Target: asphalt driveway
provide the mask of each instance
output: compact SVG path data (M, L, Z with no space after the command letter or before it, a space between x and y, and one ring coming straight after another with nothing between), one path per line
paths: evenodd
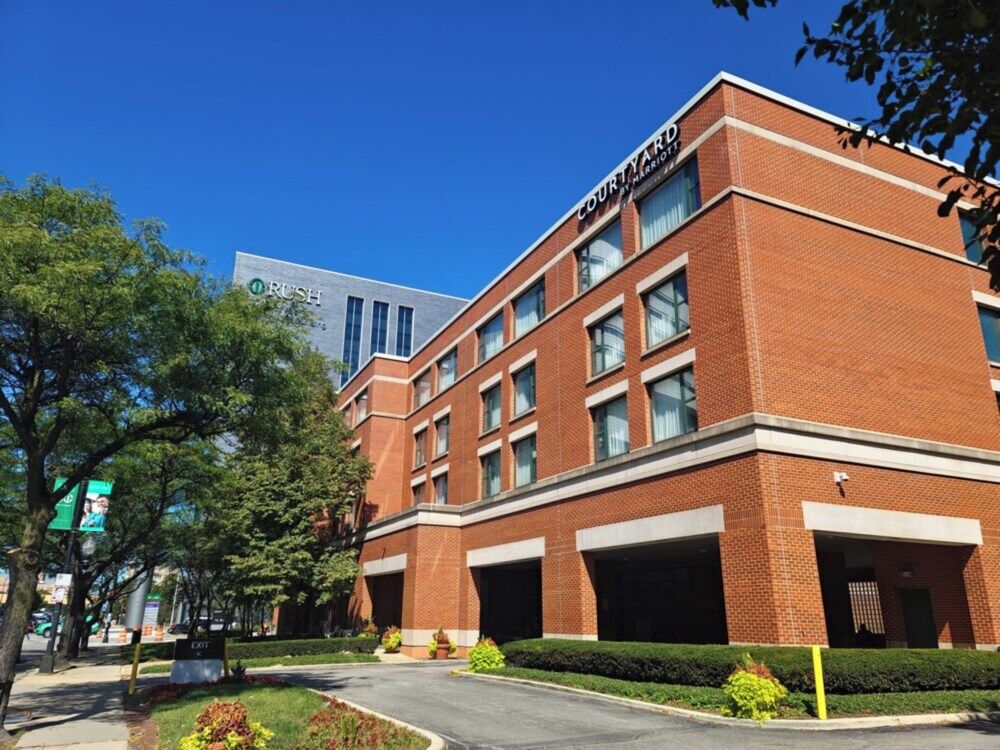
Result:
M300 684L321 690L440 734L452 748L627 748L729 748L766 746L776 748L920 748L1000 748L1000 725L987 723L964 726L828 732L781 731L750 728L730 728L634 709L605 701L522 685L493 683L450 676L455 663L430 663L313 668L270 673Z

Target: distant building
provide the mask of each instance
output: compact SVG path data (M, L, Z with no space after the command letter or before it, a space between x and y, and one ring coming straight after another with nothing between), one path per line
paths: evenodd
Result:
M372 280L237 251L233 276L234 283L244 285L254 294L276 297L308 306L317 319L311 337L318 351L332 359L344 362L348 367L339 380L338 385L347 381L374 353L407 358L468 302L464 299Z

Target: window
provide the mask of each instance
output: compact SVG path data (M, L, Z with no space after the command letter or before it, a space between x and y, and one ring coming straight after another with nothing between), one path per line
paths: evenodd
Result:
M593 409L595 459L598 461L629 452L629 435L627 405L627 398L623 396L599 406Z
M681 272L645 296L646 326L646 346L651 347L688 329L690 325L686 273Z
M361 332L364 300L360 298L349 296L347 301L342 362L347 366L341 376L341 385L347 382L354 373L358 371L359 364L362 330Z
M431 374L429 370L419 376L414 383L414 408L418 408L424 404L430 399L431 393Z
M418 468L425 465L426 461L425 456L426 429L417 433L414 437L414 468Z
M590 328L591 348L591 375L596 375L624 361L624 343L623 318L621 310L605 318Z
M515 463L515 470L514 485L518 487L534 482L536 478L536 435L532 435L514 444L513 448Z
M513 304L515 318L514 323L514 335L519 336L525 333L538 324L545 316L545 294L544 279L535 284L530 289L515 300Z
M691 159L663 184L643 199L640 208L641 239L643 249L650 247L676 227L688 216L700 207L700 190L697 163L696 159Z
M399 356L407 357L411 356L412 346L413 320L413 308L400 305L397 310L396 343L395 355Z
M621 265L623 257L621 247L621 230L620 221L616 221L577 253L579 288L580 293L588 289Z
M440 457L449 451L450 417L447 416L435 422L435 437L436 441L435 448L435 457Z
M479 354L479 362L485 361L496 354L503 346L504 331L503 330L503 318L502 313L498 313L478 330Z
M425 502L426 498L426 482L422 482L412 487L413 503L415 505Z
M445 472L434 479L434 486L435 502L439 504L447 504L448 482L448 476Z
M687 368L650 385L649 391L650 395L652 440L656 442L681 435L697 429L697 410L693 369Z
M457 373L457 349L454 349L438 361L438 390L440 391L452 385L455 381Z
M379 353L385 353L387 350L387 336L389 309L389 304L384 302L374 301L371 326L370 349L370 356Z
M481 459L482 483L482 497L486 498L500 493L500 450L485 455Z
M367 388L357 397L356 404L355 424L356 424L365 418L368 412L368 397Z
M993 362L1000 362L1000 313L990 309L980 307L979 314L981 327L988 359Z
M536 403L535 370L534 363L516 372L513 378L514 386L514 415L517 416L535 407Z
M967 259L978 264L982 262L983 242L981 238L977 236L976 223L976 216L967 212L959 211L959 218L964 248Z
M482 395L483 406L482 423L482 432L487 432L498 427L500 423L500 417L501 411L500 407L501 389L499 384L485 391Z

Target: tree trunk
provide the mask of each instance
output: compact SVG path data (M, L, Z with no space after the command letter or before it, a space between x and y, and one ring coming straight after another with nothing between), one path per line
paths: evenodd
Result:
M0 633L0 727L4 723L18 657L34 599L38 574L41 566L39 556L45 531L52 514L50 510L41 506L40 498L33 497L29 480L28 512L20 548L9 553L9 568L12 580L12 586L5 609L6 618Z
M86 604L87 583L78 571L74 571L74 584L72 588L72 592L65 616L65 623L59 649L65 658L70 659L78 658L79 654L80 641L83 634Z

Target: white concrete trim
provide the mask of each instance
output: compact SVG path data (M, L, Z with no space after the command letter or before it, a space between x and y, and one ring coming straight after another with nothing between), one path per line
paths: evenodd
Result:
M974 290L972 293L973 300L978 304L996 310L1000 311L1000 297L979 292Z
M502 373L499 372L480 383L478 387L478 390L480 394L497 384L501 382L502 377Z
M1000 380L996 379L990 379L992 389L996 392L1000 392Z
M360 448L363 439L359 438L354 441L353 441L351 445L351 449L354 450Z
M447 473L449 469L449 465L450 464L446 463L442 465L435 468L431 471L430 475L432 479L436 478L441 475Z
M723 506L719 504L699 508L576 530L576 550L584 551L620 548L670 540L684 539L715 534L725 530Z
M535 421L509 433L508 438L508 443L513 444L537 432L538 428L538 423Z
M979 519L885 510L834 504L802 501L804 525L806 529L862 538L870 538L952 545L982 545L983 541Z
M695 360L695 349L693 347L677 355L643 370L641 374L641 381L645 384L680 370L692 364Z
M395 573L404 571L407 565L407 553L401 553L396 555L376 560L365 562L362 567L364 576L369 577Z
M573 640L598 641L598 634L584 634L562 633L557 633L543 632L543 638L552 638Z
M543 536L521 541L469 550L467 552L467 567L484 567L540 558L545 556L545 537Z
M421 475L410 480L410 485L411 489L417 486L426 482L427 480L425 475Z
M441 409L433 414L432 421L436 423L437 422L444 417L449 415L451 412L451 403L445 407Z
M613 298L590 313L583 318L583 326L588 328L612 314L624 306L624 294L622 293Z
M626 379L605 388L589 396L585 400L585 406L589 409L611 400L623 394L627 393L628 387L628 380Z
M482 457L495 451L501 448L502 444L502 438L499 438L478 448L477 452L477 456Z
M643 294L653 288L680 272L688 265L688 253L685 252L658 270L638 282L635 287L637 294Z
M428 419L425 419L413 426L412 430L413 436L424 430L428 428L429 423Z
M537 356L537 349L529 352L509 365L508 371L511 375L519 371L536 360Z

